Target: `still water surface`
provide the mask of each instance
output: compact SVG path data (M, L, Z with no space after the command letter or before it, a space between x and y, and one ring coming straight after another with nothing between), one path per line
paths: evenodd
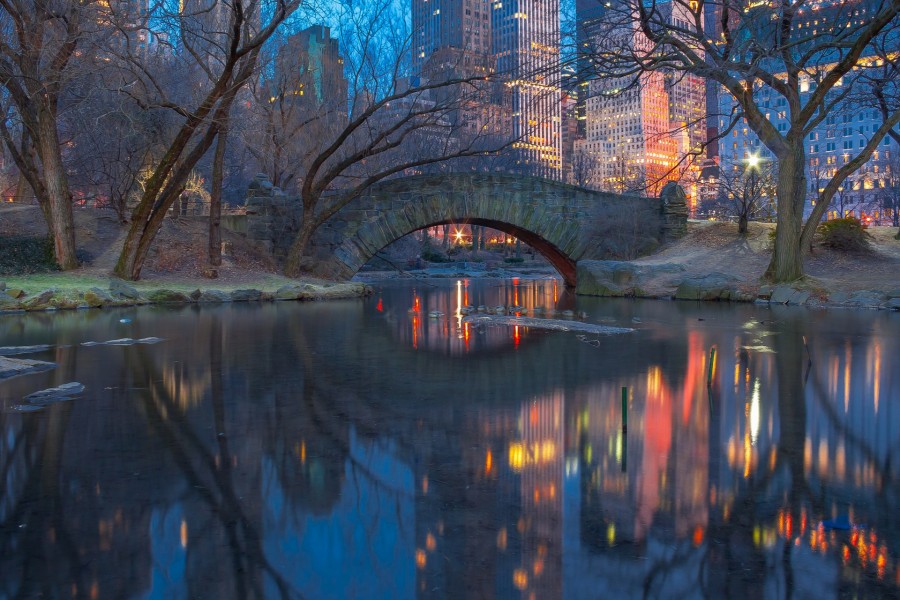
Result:
M0 382L0 598L817 598L892 598L900 591L900 314L576 298L552 280L389 283L368 300L89 311L0 317L0 346L52 343L54 350L27 357L58 362L56 370ZM635 328L635 332L612 336L465 323L457 309L464 305L584 312L586 322ZM70 381L86 384L83 397L25 415L10 410L25 394ZM153 336L164 339L155 345L81 346L82 342ZM627 388L627 431L623 431L622 388Z

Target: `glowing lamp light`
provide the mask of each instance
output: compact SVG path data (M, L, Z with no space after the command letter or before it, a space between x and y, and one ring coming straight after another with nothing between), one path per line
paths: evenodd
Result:
M759 167L761 160L758 154L750 154L747 160L747 164L750 169L755 169Z

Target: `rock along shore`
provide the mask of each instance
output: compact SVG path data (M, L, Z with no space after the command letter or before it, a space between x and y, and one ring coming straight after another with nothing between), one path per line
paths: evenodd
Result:
M357 298L371 295L371 286L356 282L340 283L313 283L299 282L284 285L274 290L263 290L250 288L227 291L216 289L197 289L188 292L165 288L139 290L120 279L111 279L107 290L97 286L82 290L51 288L27 295L22 289L8 288L5 283L0 282L0 314L6 313L134 306L152 304L217 304L233 302L296 301L308 301Z
M766 285L747 281L729 273L713 272L706 274L689 273L684 264L674 263L649 264L621 261L583 261L578 264L576 294L590 296L745 302L770 305L792 305L820 308L828 307L900 310L900 288L889 290L876 289L847 291L829 289L814 278L808 277L790 284Z

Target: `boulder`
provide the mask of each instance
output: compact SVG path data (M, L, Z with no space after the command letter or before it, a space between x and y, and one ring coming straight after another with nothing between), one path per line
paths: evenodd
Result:
M796 291L791 285L777 285L772 288L769 299L771 303L778 304L787 304Z
M202 295L202 291L199 289L197 289L192 292L191 292L189 296L192 301L196 302L200 299Z
M617 261L580 261L576 268L577 293L581 295L615 297L625 296L627 290L622 287L621 283L631 282L634 275L634 269L625 266L630 264Z
M56 289L48 289L31 298L26 299L20 303L21 308L29 311L44 310L52 307L51 300L56 293Z
M837 306L855 308L868 308L875 309L885 305L885 301L889 299L888 295L877 291L864 290L851 292L841 291L831 292L828 297L828 303Z
M104 290L94 287L84 293L83 298L86 305L94 308L98 307L107 306L114 304L114 300L112 296Z
M229 294L224 291L213 289L203 291L197 301L201 303L223 303L230 302L231 298Z
M291 285L286 285L279 288L275 291L274 296L275 300L296 300L299 293L299 287Z
M153 303L188 303L192 300L185 293L167 289L160 289L150 292L147 296L148 300Z
M51 306L58 309L73 309L77 308L81 305L82 299L80 294L71 295L61 294L56 294L50 301Z
M679 283L674 296L676 299L691 300L729 300L738 295L737 284L740 280L734 276L717 272L703 276L686 278Z
M109 289L111 293L122 297L134 300L139 300L141 296L137 289L120 279L110 279Z
M18 308L20 302L14 297L5 292L0 291L0 310L5 309L11 309Z
M619 297L623 296L650 295L646 290L654 286L648 284L650 280L662 276L680 273L686 269L683 265L673 263L653 264L634 263L621 261L579 261L577 265L577 294L584 295Z
M866 290L853 292L847 302L848 306L862 308L871 308L869 309L879 308L886 300L885 295L880 292Z
M261 299L262 291L255 289L240 289L231 292L230 297L233 302L259 301Z

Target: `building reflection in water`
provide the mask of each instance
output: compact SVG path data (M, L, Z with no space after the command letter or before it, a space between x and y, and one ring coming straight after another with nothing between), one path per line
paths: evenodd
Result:
M464 321L464 317L470 314L498 314L497 310L502 307L503 315L524 316L544 316L562 318L561 312L574 306L572 296L564 293L558 280L550 279L521 281L517 279L489 286L472 284L469 279L455 280L454 293L428 293L427 287L413 287L409 293L409 303L406 307L385 302L381 296L375 300L374 311L384 313L395 322L408 320L407 327L399 336L401 343L415 349L445 352L451 355L459 355L474 351L496 350L508 346L516 347L530 332L529 328L515 326L508 328L487 327Z
M890 321L850 316L846 331L822 332L788 313L751 313L735 326L705 315L700 324L689 306L658 303L634 319L621 304L594 304L595 317L636 324L637 349L614 337L585 345L573 335L491 327L467 334L460 317L462 306L521 305L525 311L579 308L548 281L469 286L462 282L449 288L388 291L368 303L273 307L257 322L235 308L224 317L175 319L164 336L174 340L190 321L194 340L145 348L80 350L78 365L62 351L59 369L105 393L34 415L0 414L4 443L0 448L7 484L0 493L0 599L46 591L48 596L156 598L210 594L220 597L521 597L687 597L771 598L812 596L875 598L896 596L900 585L897 462L890 458L898 446L896 358L900 339ZM85 378L76 369L92 360L107 367ZM483 349L491 352L455 371L461 359ZM622 387L628 395L628 429L623 431ZM252 340L232 353L231 339ZM795 383L800 395L783 394Z

